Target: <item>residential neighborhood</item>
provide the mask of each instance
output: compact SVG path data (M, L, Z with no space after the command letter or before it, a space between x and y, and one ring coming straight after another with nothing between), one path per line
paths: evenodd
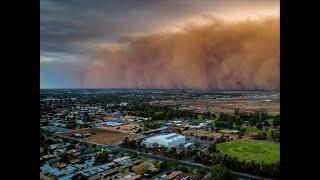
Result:
M224 147L218 148L228 142L269 143L274 147L279 143L279 122L278 115L268 114L263 111L241 111L237 108L234 113L215 112L191 109L176 109L177 105L148 104L156 99L173 99L171 103L176 101L180 102L183 100L188 101L182 94L190 92L180 91L157 92L156 96L154 91L136 92L104 92L94 91L90 93L84 91L74 90L69 93L53 91L45 91L41 94L40 145L40 174L43 179L148 179L209 179L213 164L226 164L225 160L220 158L230 158L221 152ZM262 170L259 174L254 174L249 171L238 171L242 169L233 168L230 174L236 178L261 177L272 178L276 176L270 175ZM268 95L256 97L256 94L244 93L240 96L246 95L248 98L255 99L257 103L262 103L260 99L269 96L270 92L260 92ZM198 99L218 97L222 94L216 92L210 96L205 92L205 97L200 93L195 93ZM278 160L276 154L265 168L277 165ZM146 100L142 103L138 103L142 93L145 100L151 95L150 101ZM236 95L230 94L233 100ZM254 115L258 118L249 118ZM274 103L267 101L262 101L266 103Z

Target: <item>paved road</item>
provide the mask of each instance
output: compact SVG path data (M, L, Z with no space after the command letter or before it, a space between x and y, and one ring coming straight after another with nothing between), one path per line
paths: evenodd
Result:
M99 144L99 143L86 142L79 139L70 137L62 136L62 137L67 138L85 143L99 146L111 149L116 151L130 153L136 153L140 156L146 157L152 159L163 161L167 161L172 159L171 158L160 156L155 155L126 148L124 148L114 145ZM242 179L251 180L270 180L270 179L257 176L245 173L238 172L234 171L229 171L233 174L237 176ZM179 165L199 169L203 169L210 170L211 168L212 167L201 164L189 162L188 161L178 160ZM61 135L56 134L58 135L57 136L61 137Z

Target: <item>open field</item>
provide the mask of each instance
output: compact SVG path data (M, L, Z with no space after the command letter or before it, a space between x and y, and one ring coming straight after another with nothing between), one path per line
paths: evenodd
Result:
M189 105L195 109L195 110L200 112L209 111L215 113L233 113L235 109L239 109L243 111L251 112L258 111L264 111L271 114L278 114L280 109L280 98L278 97L274 97L267 96L263 97L246 97L230 98L210 99L192 100L188 100L168 101L158 102L158 105L162 106L169 105L175 105L180 104Z
M82 139L86 142L90 142L104 144L111 144L113 145L122 143L123 139L125 139L126 136L127 138L128 136L129 140L138 139L142 138L142 136L137 134L131 134L108 130L103 128L92 128L88 129L84 129L66 132L61 134L61 135L68 136L72 136L77 133L90 133L92 134L88 137Z
M185 130L180 133L184 135L189 135L193 136L202 137L202 136L212 138L218 138L222 136L222 134L220 133L212 132L200 129L188 129L190 130Z
M98 128L109 130L112 131L114 131L126 133L131 133L136 134L139 129L144 128L139 124L122 124L124 125L114 126L102 126Z
M266 141L256 140L233 140L235 141L230 141L223 143L217 144L217 148L219 149L222 154L226 154L232 157L236 157L240 160L251 161L253 160L260 163L264 163L268 164L272 163L276 163L280 161L280 144L278 143L274 143Z

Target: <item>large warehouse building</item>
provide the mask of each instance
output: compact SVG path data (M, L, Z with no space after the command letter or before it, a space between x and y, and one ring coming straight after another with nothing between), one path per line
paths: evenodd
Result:
M146 139L144 142L145 143L147 147L151 147L152 145L156 143L163 146L170 148L172 147L176 147L180 145L180 144L184 144L186 140L185 136L180 135L175 133L169 133L171 134L160 135L151 137Z

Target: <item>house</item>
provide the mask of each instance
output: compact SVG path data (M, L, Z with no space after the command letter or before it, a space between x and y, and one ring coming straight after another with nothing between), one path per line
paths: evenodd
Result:
M189 178L192 180L199 180L203 177L202 176L198 174L194 174Z
M104 125L111 126L118 126L124 124L122 123L113 121L109 121L103 124L106 124Z
M176 124L181 124L183 122L180 120L174 120L176 121L171 121L171 123Z
M187 125L187 127L192 128L198 129L204 127L208 126L207 125L207 123L200 123L197 125Z
M168 178L164 176L159 176L161 177L157 177L156 180L168 180Z
M190 176L186 173L182 173L184 174L179 175L174 178L176 180L190 180Z
M65 149L56 149L52 152L55 154L60 154L65 152Z
M84 125L86 123L81 120L76 120L76 123L80 125Z
M58 176L65 175L61 173L60 174L60 170L58 168L50 166L50 165L46 163L45 165L44 163L44 165L40 167L41 171L45 174L48 174Z
M135 175L129 178L129 180L136 180L141 179L141 174L137 174L139 175Z
M121 106L127 106L129 104L125 102L122 102L118 105Z
M84 136L80 133L76 133L75 132L74 137L81 138Z
M60 148L63 148L71 144L69 143L61 143L57 144L53 144L49 146L49 149L52 150Z
M76 155L81 152L79 151L81 150L76 149L72 149L65 152L68 154Z
M184 148L192 147L194 144L190 142L191 143L188 143L184 144Z
M73 159L68 161L71 162L69 163L74 164L80 162L80 159Z
M181 171L174 171L167 176L168 180L172 180L176 177L184 173Z
M52 159L57 157L59 156L52 154L48 154L50 155L45 155L41 157L40 156L40 161L45 160L47 160Z
M231 130L230 133L234 134L238 134L240 132L237 130Z
M114 163L117 163L122 165L131 163L132 162L130 156L123 156L125 157L118 158L113 160Z
M65 167L68 165L65 163L57 162L52 165L52 166L60 169Z

